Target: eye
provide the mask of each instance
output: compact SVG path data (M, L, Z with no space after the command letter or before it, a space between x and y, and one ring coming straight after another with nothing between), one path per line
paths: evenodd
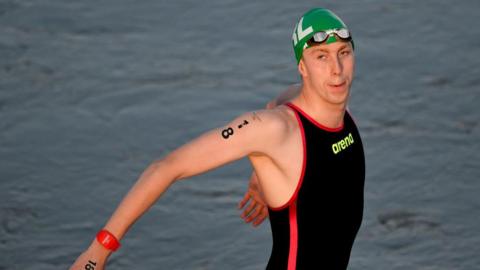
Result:
M340 53L340 55L345 56L346 56L350 55L351 51L347 49L346 50L342 50Z
M325 60L327 58L326 54L318 54L316 58L320 60Z

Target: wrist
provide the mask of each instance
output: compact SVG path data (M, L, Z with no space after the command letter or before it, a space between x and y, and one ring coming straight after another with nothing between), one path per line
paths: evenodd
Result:
M121 245L120 242L117 238L117 237L107 230L103 229L97 233L97 234L94 241L99 246L107 250L111 253L111 252L115 252Z
M113 251L106 248L100 243L99 243L95 238L90 245L88 249L94 254L98 254L100 256L104 258L108 258L113 252Z

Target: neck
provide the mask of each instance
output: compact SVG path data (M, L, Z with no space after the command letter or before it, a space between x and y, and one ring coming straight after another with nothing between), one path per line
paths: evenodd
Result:
M328 102L313 91L309 91L303 84L300 94L294 99L291 101L300 107L308 114L318 122L323 125L330 128L337 128L343 125L343 121L345 112L347 105L347 101L342 103L334 104Z

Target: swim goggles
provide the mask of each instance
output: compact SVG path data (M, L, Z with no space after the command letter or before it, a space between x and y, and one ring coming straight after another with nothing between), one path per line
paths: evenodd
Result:
M313 43L321 43L325 42L328 38L334 34L341 39L347 41L351 40L351 36L349 31L345 28L341 28L339 29L332 29L315 33L309 41Z

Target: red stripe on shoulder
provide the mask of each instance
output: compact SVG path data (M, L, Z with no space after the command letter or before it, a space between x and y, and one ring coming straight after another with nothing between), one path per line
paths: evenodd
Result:
M294 108L317 127L324 130L328 132L338 132L342 131L344 127L344 123L342 123L342 125L336 128L331 128L321 124L318 122L312 117L300 108L292 103L288 102L290 103L285 104L292 108Z
M298 195L298 192L302 184L305 172L307 160L306 145L306 141L305 134L302 122L295 108L290 106L290 105L294 105L290 103L285 104L291 108L294 112L299 125L299 127L301 131L303 150L303 155L302 168L300 176L295 191L289 200L283 205L279 207L270 207L271 210L275 211L279 211L284 209L291 205L296 199Z

